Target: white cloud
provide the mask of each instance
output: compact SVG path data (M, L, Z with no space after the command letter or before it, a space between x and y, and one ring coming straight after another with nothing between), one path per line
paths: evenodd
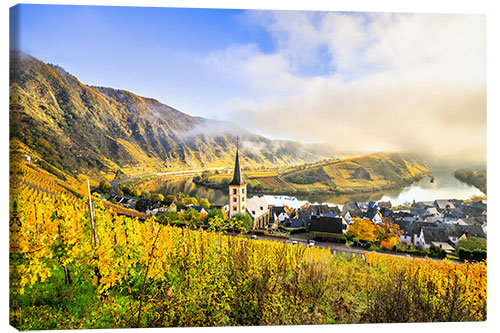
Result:
M276 11L272 12L250 12L250 20L265 27L275 40L276 50L270 54L263 54L256 45L236 45L206 58L215 71L222 71L249 91L226 102L225 107L231 109L231 119L236 114L249 129L303 140L330 143L343 149L408 149L421 152L468 154L484 158L486 153L486 67L485 16L476 15L410 14L358 14ZM326 62L322 75L301 75L300 69L318 61Z

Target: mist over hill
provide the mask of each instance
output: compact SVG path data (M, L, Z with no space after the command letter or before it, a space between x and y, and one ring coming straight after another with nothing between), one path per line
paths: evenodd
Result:
M167 168L194 168L231 167L238 137L244 165L251 167L258 166L287 166L334 157L334 152L327 148L320 149L318 145L305 145L294 141L273 140L254 134L235 124L191 116L153 99L139 96L124 90L86 85L60 67L44 63L33 57L19 52L10 52L10 139L16 138L38 153L46 162L74 174L80 173L96 175L100 173L111 173L121 170L125 172L147 166L148 170L163 170Z

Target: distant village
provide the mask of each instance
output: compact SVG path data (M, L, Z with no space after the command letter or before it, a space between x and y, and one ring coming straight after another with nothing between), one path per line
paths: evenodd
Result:
M336 239L341 238L356 218L368 219L377 225L381 225L386 218L397 225L402 232L400 236L401 243L428 249L433 245L449 253L454 252L458 242L469 237L486 238L487 230L487 204L485 200L473 202L451 199L417 202L413 202L409 209L393 209L391 201L372 202L345 202L341 208L325 204L312 204L308 202L301 203L298 208L296 198L286 197L280 197L281 202L289 200L290 205L273 203L277 197L269 196L254 196L247 199L246 185L242 176L237 151L233 179L229 186L229 202L225 205L211 205L209 209L220 209L226 218L230 218L238 213L246 213L252 218L252 231L273 231L279 229L283 229L291 231L295 229L305 229L312 237L319 236ZM192 205L178 207L174 201L157 201L149 199L139 199L114 196L111 200L124 207L153 215L160 215L172 211L181 211L192 208L199 212L201 218L207 216L208 212L204 207Z

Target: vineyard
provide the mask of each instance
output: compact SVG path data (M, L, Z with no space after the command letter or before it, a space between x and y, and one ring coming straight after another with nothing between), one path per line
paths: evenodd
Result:
M97 328L215 326L324 324L343 323L447 321L486 321L486 262L461 264L427 259L405 259L366 252L365 257L354 255L332 255L329 250L228 235L221 233L184 229L159 223L152 217L142 220L124 215L98 201L93 203L94 219L92 223L88 199L77 197L48 176L20 163L12 163L11 168L10 242L10 324L21 330Z

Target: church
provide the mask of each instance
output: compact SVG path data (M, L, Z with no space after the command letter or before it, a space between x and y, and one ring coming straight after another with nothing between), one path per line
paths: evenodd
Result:
M271 216L268 203L264 197L259 197L255 196L250 199L247 198L247 185L244 181L241 171L239 159L239 152L237 147L236 154L234 171L232 180L229 184L229 211L228 215L231 219L235 214L242 213L248 213L252 219L252 229L266 229L269 227L270 217Z
M231 218L238 213L242 213L246 211L246 195L247 197L246 188L246 184L243 179L240 167L239 158L239 153L237 148L234 172L232 181L229 184L229 218Z

